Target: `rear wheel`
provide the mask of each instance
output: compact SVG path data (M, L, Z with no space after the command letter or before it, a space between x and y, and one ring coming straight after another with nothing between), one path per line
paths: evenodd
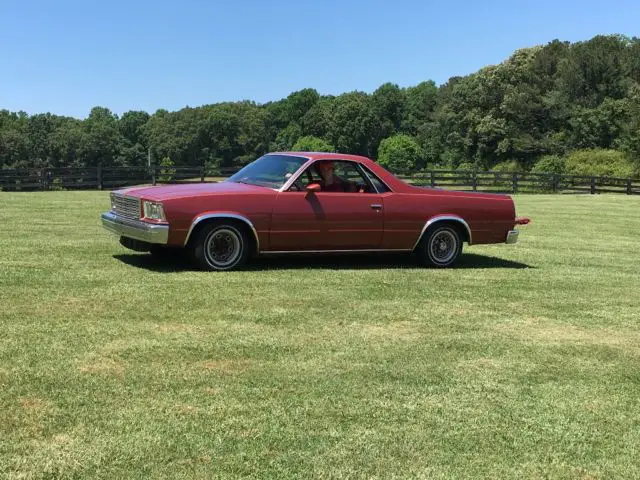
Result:
M246 263L250 253L250 245L246 233L235 225L228 223L205 224L197 233L192 246L192 255L198 267L205 270L218 271L230 270L239 268Z
M424 265L442 268L452 266L459 256L462 250L462 239L457 229L449 225L443 225L433 227L426 232L417 249L417 253L421 263Z

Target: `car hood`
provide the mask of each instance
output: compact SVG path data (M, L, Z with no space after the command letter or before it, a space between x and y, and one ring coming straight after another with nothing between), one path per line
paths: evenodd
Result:
M118 193L130 196L160 201L177 198L215 194L244 194L270 191L274 191L271 188L225 181L217 183L201 183L189 184L169 185L146 187L136 187L119 190Z

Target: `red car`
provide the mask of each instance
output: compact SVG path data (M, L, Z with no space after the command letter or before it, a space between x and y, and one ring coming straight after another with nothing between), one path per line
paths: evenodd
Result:
M461 192L411 186L395 177L375 162L360 156L329 153L303 153L290 152L265 154L223 182L128 188L111 193L111 211L101 214L105 229L120 235L122 245L135 250L161 253L169 247L185 247L202 269L219 271L240 268L251 256L290 253L371 252L415 252L422 264L438 267L450 267L461 253L463 242L470 244L516 243L519 235L514 225L528 223L528 219L516 218L514 203L508 195Z

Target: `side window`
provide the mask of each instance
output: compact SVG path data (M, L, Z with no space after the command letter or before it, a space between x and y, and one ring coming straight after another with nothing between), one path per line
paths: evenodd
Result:
M357 184L362 185L368 185L365 179L362 175L356 164L351 162L344 162L338 161L334 163L334 171L336 176L341 179L348 182Z
M383 193L391 191L389 187L385 184L372 172L366 167L362 165L362 167L369 179L374 185L378 193Z
M357 163L346 161L339 161L321 160L315 162L300 175L293 186L289 189L292 191L304 191L309 184L316 183L321 186L321 192L354 193L375 193L374 188L358 167Z
M291 187L289 191L304 191L308 185L312 183L316 183L321 184L322 182L320 175L314 163L309 167L302 173Z

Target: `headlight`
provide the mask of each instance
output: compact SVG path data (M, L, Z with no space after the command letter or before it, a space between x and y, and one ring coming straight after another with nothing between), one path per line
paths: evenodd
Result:
M111 210L114 211L116 210L116 205L115 196L112 192L110 195L111 205Z
M154 202L148 201L144 201L143 204L144 217L149 219L158 220L166 220L164 213L162 204Z

